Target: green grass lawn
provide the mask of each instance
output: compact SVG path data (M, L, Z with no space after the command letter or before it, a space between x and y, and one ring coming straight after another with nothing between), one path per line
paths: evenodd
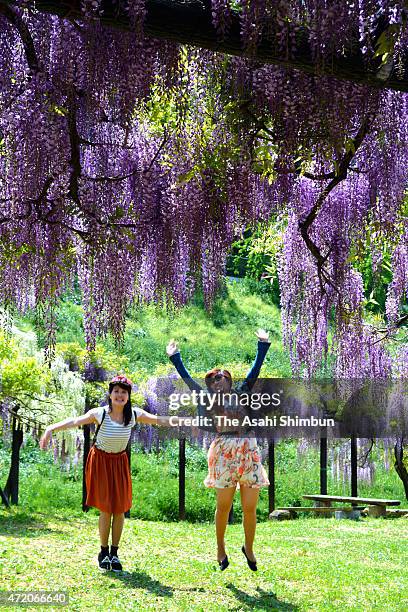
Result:
M94 514L70 519L68 513L25 514L22 509L0 510L0 590L60 590L68 592L70 600L69 610L215 610L294 610L361 610L402 611L408 609L408 571L406 560L408 545L408 519L365 519L358 522L331 519L307 518L284 522L263 522L258 525L256 548L259 570L256 574L250 571L240 551L243 535L241 525L229 525L227 533L227 549L230 560L230 567L223 573L216 570L213 525L208 523L198 524L156 522L131 519L126 521L120 552L126 570L123 574L100 573L96 565L97 543L97 518Z

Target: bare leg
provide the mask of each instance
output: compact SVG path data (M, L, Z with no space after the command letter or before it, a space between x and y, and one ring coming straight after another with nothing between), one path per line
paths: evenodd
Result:
M112 545L118 548L120 540L124 524L124 519L125 517L123 513L121 514L114 514L112 522Z
M259 489L245 486L241 486L240 489L241 500L243 512L243 523L245 535L245 550L249 559L252 561L256 561L253 551L253 545L255 536L256 524L256 511L259 495Z
M223 489L216 488L217 502L215 514L216 535L217 541L217 560L222 561L226 555L224 538L229 514L235 493L236 487L230 487Z
M102 512L101 510L99 518L99 531L101 546L106 547L108 546L109 536L111 523L111 519L112 515L110 513Z

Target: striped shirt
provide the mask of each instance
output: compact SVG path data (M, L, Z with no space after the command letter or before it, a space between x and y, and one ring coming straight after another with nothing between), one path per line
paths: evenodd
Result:
M105 417L99 430L96 440L95 445L98 449L108 453L118 453L125 450L129 441L131 434L131 428L135 425L137 417L141 415L142 411L138 408L133 408L131 420L127 426L125 426L111 419L109 412L109 406L104 406L94 410L94 415L100 425L102 420L103 412L105 411Z

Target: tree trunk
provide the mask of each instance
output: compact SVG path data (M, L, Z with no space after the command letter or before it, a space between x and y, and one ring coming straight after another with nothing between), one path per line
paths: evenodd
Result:
M296 32L296 48L290 58L279 48L275 34L276 26L273 22L267 24L255 52L251 54L243 47L240 32L240 21L238 12L233 12L229 29L223 40L220 39L212 24L210 0L147 0L144 30L147 35L156 38L164 39L238 56L250 56L261 62L297 69L316 75L327 75L379 88L389 88L401 91L408 91L408 77L398 77L395 65L380 66L380 57L368 65L361 52L357 32L355 44L351 45L352 52L345 56L332 57L324 66L318 66L314 63L309 41L309 32L303 27ZM81 11L81 0L36 0L35 5L39 11L55 14L68 19L77 20L83 18ZM112 0L104 0L102 4L103 11L101 22L115 28L128 30L131 28L128 16L117 9L117 3ZM389 25L381 15L377 20L378 25L372 36L373 47L381 33L385 31ZM404 75L408 74L408 60L405 59L399 72ZM16 0L0 0L0 6L17 4Z
M0 487L0 495L3 503L7 508L10 507L9 504L8 499L6 495L2 489Z
M19 488L19 466L20 450L23 440L23 428L19 420L13 416L12 423L12 444L11 463L10 470L4 492L11 504L18 504ZM14 408L14 412L18 412L18 408Z
M395 468L398 475L401 479L403 483L405 492L406 499L408 500L408 472L407 468L404 463L404 439L399 437L398 437L395 444L394 448L395 462Z

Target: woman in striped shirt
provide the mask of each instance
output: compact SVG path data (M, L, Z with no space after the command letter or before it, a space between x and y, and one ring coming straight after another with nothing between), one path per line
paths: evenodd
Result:
M132 487L129 463L126 450L134 423L169 426L169 417L151 414L139 408L132 409L130 400L132 385L131 381L123 376L116 376L109 384L109 397L108 406L93 409L79 417L70 418L49 426L40 440L40 447L45 451L54 432L94 423L97 427L97 434L88 456L85 470L87 494L86 504L100 509L99 528L101 550L98 556L98 565L101 570L123 571L118 556L118 549L124 523L124 515L132 506ZM108 544L110 531L112 532L112 543L110 553Z

